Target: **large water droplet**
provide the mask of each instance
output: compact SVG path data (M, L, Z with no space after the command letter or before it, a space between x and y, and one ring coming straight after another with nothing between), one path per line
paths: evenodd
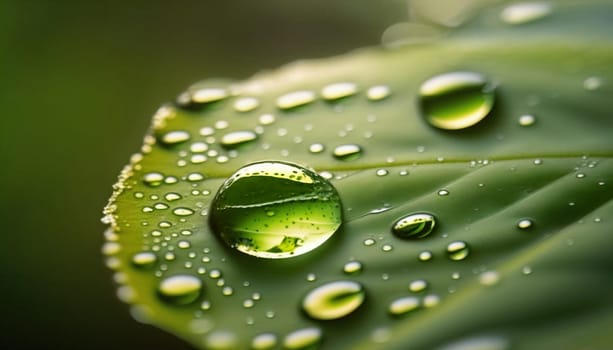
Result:
M303 106L310 103L314 101L316 97L315 93L312 91L304 90L302 91L297 91L286 94L281 96L277 98L276 103L278 108L283 110L287 110Z
M251 164L241 168L228 178L219 190L212 204L210 222L213 231L232 247L244 253L263 258L288 258L309 252L321 245L333 235L341 224L341 205L339 195L329 182L314 172L296 164L274 161L266 161Z
M306 328L297 330L290 333L284 338L283 345L284 349L293 350L297 350L316 349L321 341L323 336L322 331L318 328L313 327L311 328Z
M166 302L177 305L185 305L193 302L200 297L202 289L202 282L199 278L189 275L176 275L163 279L158 286L158 294Z
M354 160L360 157L362 153L362 149L359 145L355 144L345 144L336 147L333 152L334 157L341 160L347 161Z
M237 131L226 134L222 137L221 142L221 146L227 149L234 149L253 141L257 139L257 134L252 131L247 130L243 131Z
M397 220L392 227L392 232L397 236L401 238L421 238L425 237L431 233L435 226L435 217L426 213L415 213L403 217Z
M471 127L485 118L490 112L494 103L494 85L488 82L483 75L472 72L453 72L436 76L422 83L419 91L421 110L426 121L437 128L449 130L456 130Z
M302 305L304 311L312 318L320 320L330 320L342 318L352 313L362 305L365 297L365 292L363 288L359 283L351 281L337 281L328 283L314 289L304 298Z
M447 246L447 250L448 256L451 260L457 261L464 260L469 254L469 249L467 244L463 241L454 241Z
M550 14L552 10L552 6L546 2L526 2L524 3L517 3L504 8L500 15L501 20L506 23L516 25L531 22L542 18Z

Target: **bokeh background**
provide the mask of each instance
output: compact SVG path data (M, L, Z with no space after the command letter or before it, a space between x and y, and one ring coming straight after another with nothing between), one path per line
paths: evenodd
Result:
M209 77L247 78L255 73L300 59L324 57L344 53L353 49L378 44L385 27L408 18L405 0L319 0L299 1L277 0L84 1L0 0L0 302L1 308L0 349L190 349L188 345L171 335L135 321L129 316L128 308L116 299L111 273L104 265L101 253L104 225L100 224L101 211L121 168L139 147L152 115L159 105L173 98L191 83Z

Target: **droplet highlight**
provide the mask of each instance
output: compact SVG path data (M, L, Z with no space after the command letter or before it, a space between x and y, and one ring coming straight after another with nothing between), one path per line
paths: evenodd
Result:
M462 241L454 241L447 246L447 251L449 259L456 261L464 260L469 254L469 248L466 242Z
M393 234L400 238L423 238L429 235L434 229L436 222L433 215L426 213L413 213L415 214L410 214L399 219L393 224L392 229Z
M328 283L314 289L304 298L302 305L303 309L308 316L314 319L321 320L330 320L342 318L352 313L362 305L365 298L365 292L361 284L353 281L337 281Z
M553 7L547 2L527 2L523 3L519 3L508 6L500 13L501 20L507 24L516 25L532 22L545 17L551 13Z
M305 90L288 93L277 98L276 104L279 109L286 110L294 109L295 108L306 105L312 102L316 99L316 95L313 91Z
M333 152L333 156L339 160L348 161L354 160L359 158L362 154L362 149L360 145L354 144L343 144L345 145L340 145L335 148Z
M192 303L199 298L202 290L202 282L199 278L189 275L176 275L163 279L158 286L158 293L161 299L169 303L177 305L184 305Z

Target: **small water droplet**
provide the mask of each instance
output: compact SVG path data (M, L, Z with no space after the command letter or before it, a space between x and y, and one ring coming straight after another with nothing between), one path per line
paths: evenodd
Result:
M316 279L316 275L313 273L309 273L308 275L307 273L306 280L310 282L314 282Z
M581 179L585 178L587 176L583 173L577 173L576 176L576 178Z
M339 195L329 182L317 174L296 164L281 162L266 161L250 164L241 168L228 178L219 190L213 202L210 215L210 222L214 232L232 247L244 253L263 258L287 258L307 253L318 247L331 237L341 224L341 205ZM271 217L267 213L271 211L276 214Z
M391 93L391 91L389 87L385 85L377 85L369 88L366 93L368 99L372 101L379 101L384 99L388 97Z
M195 104L207 104L215 102L220 101L228 97L228 93L225 89L219 88L202 88L191 92L191 102Z
M423 291L427 288L427 284L428 285L426 281L421 279L419 280L415 280L410 283L409 288L410 291L415 293Z
M400 218L392 225L392 232L400 238L422 238L428 236L433 231L436 222L434 216L426 213L413 213Z
M144 184L150 187L157 187L161 185L164 179L164 175L160 173L156 172L149 172L151 173L147 173L143 176L142 180Z
M234 102L234 103L233 107L235 111L240 112L249 112L255 110L260 104L259 100L253 97L243 97L238 99Z
M540 159L535 159L534 161L533 159L533 164L535 165L539 165L543 164L543 161Z
M169 201L169 202L181 199L183 197L179 194L174 192L169 192L164 195L165 200Z
M461 278L461 274L458 272L453 272L451 276L452 279L457 280Z
M276 335L272 333L263 333L259 334L252 339L251 345L251 349L256 350L267 350L275 348L277 344L278 340Z
M246 144L256 140L258 137L256 133L248 130L242 131L237 131L226 134L222 137L221 142L221 146L227 149L235 149Z
M330 101L334 100L338 100L342 98L348 97L357 93L357 85L353 83L345 82L341 83L336 83L325 86L321 91L321 96L325 99Z
M505 23L515 25L522 24L538 20L550 14L552 10L551 5L547 2L525 2L511 5L504 8L500 15L501 20Z
M532 115L523 115L518 118L518 124L521 126L526 127L534 125L536 121L536 118Z
M158 286L158 294L166 302L177 305L185 305L193 302L200 297L202 289L202 282L199 278L189 275L176 275L163 279Z
M497 272L493 271L486 271L482 273L481 273L479 277L479 281L481 285L487 286L491 286L495 285L499 282L500 278L499 274Z
M439 296L434 294L429 294L431 295L426 295L423 299L423 306L427 308L430 308L436 306L440 303L440 298Z
M362 149L360 145L354 144L345 144L336 147L333 152L333 156L338 159L346 161L349 161L357 159L362 155Z
M447 245L447 251L449 259L456 261L464 260L469 254L469 248L465 241L455 241Z
M389 251L393 250L393 246L389 244L384 244L381 249L385 252L389 252Z
M174 130L176 131L171 131L164 134L160 137L159 136L159 141L165 145L169 146L178 144L189 140L191 136L190 135L187 131L179 130Z
M313 91L305 90L288 93L277 98L276 103L278 108L284 110L288 110L292 109L309 104L315 100L316 96Z
M219 279L221 276L221 271L217 269L214 269L209 272L209 277L213 279Z
M376 175L380 177L388 175L389 172L385 169L379 169L377 170L376 171Z
M137 267L142 268L152 268L155 264L157 261L157 257L154 253L150 252L141 252L134 254L132 257L132 264Z
M526 230L532 227L533 225L533 223L531 219L522 219L518 221L517 226L519 229Z
M363 268L363 266L361 262L357 261L353 260L355 261L350 261L346 263L343 267L343 271L344 273L349 275L358 274L362 272Z
M366 246L371 246L375 244L377 242L373 239L369 238L363 241L363 244Z
M294 331L290 333L284 338L283 345L284 349L291 350L298 350L317 349L322 340L323 336L322 331L318 328L313 327L309 328L305 328Z
M446 344L441 347L437 348L437 350L507 350L511 349L511 345L510 341L499 336L488 335L474 336L456 340Z
M418 256L418 260L422 261L423 262L431 260L433 256L432 252L428 251L421 251Z
M188 216L194 214L194 211L188 208L181 207L173 209L172 213L178 216Z
M483 75L472 72L453 72L436 76L426 81L421 85L419 93L421 109L424 117L428 123L438 128L448 130L456 130L470 127L478 123L486 117L492 109L494 102L494 85L488 82Z
M437 194L440 196L445 196L449 195L449 191L445 189L442 189L437 192Z
M593 91L597 90L601 87L602 83L602 79L598 77L589 77L584 80L583 85L586 90Z
M527 265L522 267L522 274L527 275L531 274L532 272L532 268L529 266Z
M359 283L351 281L336 281L325 284L314 289L303 299L302 307L306 314L314 319L321 320L330 320L342 318L352 313L362 305L365 297L365 292L363 288Z
M225 296L229 296L233 295L234 291L232 287L228 286L224 286L222 289L222 294Z
M323 152L325 150L325 146L323 144L319 143L314 143L309 146L309 152L314 154Z
M195 172L187 175L186 179L191 182L196 182L204 180L204 175L200 173Z
M394 316L398 316L403 315L411 311L418 309L420 305L420 300L416 297L409 296L411 297L402 297L395 300L391 302L388 308L389 313Z

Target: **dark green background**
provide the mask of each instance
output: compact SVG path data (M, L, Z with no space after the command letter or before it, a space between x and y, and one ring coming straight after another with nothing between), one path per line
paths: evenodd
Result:
M297 59L323 57L378 43L381 34L388 25L406 19L405 3L400 0L319 0L299 1L275 0L188 1L64 1L0 0L0 160L1 226L0 265L2 318L0 349L40 348L45 349L185 349L189 347L173 336L136 322L130 318L127 307L116 299L110 271L104 266L101 252L104 226L100 222L101 212L117 175L132 153L138 150L151 116L160 104L172 98L194 81L210 77L246 78L262 69L270 69Z

